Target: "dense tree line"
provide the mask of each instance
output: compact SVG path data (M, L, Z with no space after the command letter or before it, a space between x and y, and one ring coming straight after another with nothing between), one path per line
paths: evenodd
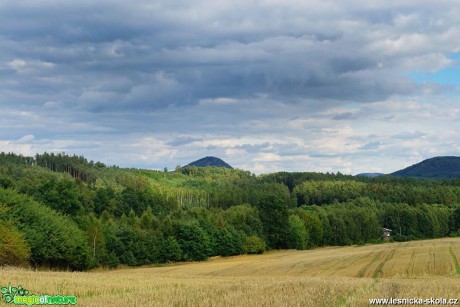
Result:
M261 253L268 249L305 249L320 246L374 243L381 242L382 227L393 229L393 240L406 240L459 235L460 223L460 186L457 180L448 181L401 179L389 177L372 179L335 174L299 173L280 173L258 176L245 171L216 168L185 167L174 172L163 172L109 167L89 161L82 157L46 154L30 158L9 154L0 154L0 232L0 264L45 266L77 270L85 270L95 266L140 265L164 262L205 260L209 257ZM90 174L91 180L84 180L65 166L72 165L82 173Z
M407 184L397 181L389 183L349 181L336 180L334 181L305 181L296 186L293 191L298 205L318 205L331 204L337 202L344 202L365 196L377 201L393 203L406 203L413 205L424 203L433 204L443 204L447 205L460 203L460 185L447 185L435 184L428 182L424 185L419 185Z

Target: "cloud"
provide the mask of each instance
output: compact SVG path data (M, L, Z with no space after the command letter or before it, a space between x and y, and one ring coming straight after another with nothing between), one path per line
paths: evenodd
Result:
M385 145L383 143L379 142L369 142L359 147L359 149L364 150L374 150L378 149L381 145Z
M422 138L426 136L427 136L427 134L420 131L409 132L405 131L392 136L393 138L405 140L409 139L413 139Z
M237 104L239 100L235 99L222 97L218 98L212 99L204 99L199 101L199 104L202 105L216 105L214 106L230 105Z
M46 101L43 105L44 108L47 109L53 109L58 108L62 106L62 102L56 101L49 100L51 101Z
M345 112L338 114L334 116L333 117L334 120L346 120L353 119L355 116L355 114L351 112Z
M257 153L262 152L264 151L270 147L270 143L269 142L265 142L261 144L246 144L235 146L235 148L240 149L242 149L249 153Z
M202 141L202 139L200 138L196 138L188 136L180 136L182 137L178 137L166 143L171 146L181 146L189 144L191 144L198 141Z
M25 144L29 143L35 139L34 135L28 135L24 136L15 142L18 144Z
M256 171L291 170L346 171L353 172L376 171L376 165L382 165L380 172L399 165L436 154L458 154L460 140L454 132L459 129L458 85L450 74L458 69L458 59L452 56L459 53L460 30L458 23L460 12L454 1L435 2L409 0L402 3L383 1L281 1L191 2L185 1L109 0L68 2L46 0L39 2L6 0L1 3L0 56L0 150L16 150L26 153L56 150L88 155L95 160L103 160L110 164L159 168L184 164L206 155L217 155L230 160L230 164ZM369 151L378 161L368 158Z

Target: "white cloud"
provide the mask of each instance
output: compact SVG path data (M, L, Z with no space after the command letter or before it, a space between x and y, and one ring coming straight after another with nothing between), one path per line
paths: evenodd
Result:
M62 102L58 101L53 101L49 100L51 101L46 101L43 105L44 108L47 109L54 109L58 108L62 106Z
M14 60L8 63L9 67L11 67L13 69L18 71L26 67L27 63L25 61L17 59Z
M231 105L238 104L239 102L239 100L231 98L219 97L220 98L210 99L204 99L199 101L199 105L204 105L202 106L211 105L218 105L216 106L223 105Z
M15 142L18 144L30 143L31 142L35 139L34 135L26 135L24 136Z

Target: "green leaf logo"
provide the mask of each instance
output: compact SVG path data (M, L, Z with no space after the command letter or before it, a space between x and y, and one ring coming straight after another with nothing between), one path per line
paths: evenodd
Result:
M21 296L25 296L29 294L29 291L25 289L20 285L17 287L12 287L11 283L10 285L9 283L8 287L3 287L1 288L2 298L4 298L5 302L8 303L12 303L14 302L14 298L16 295Z
M14 298L14 297L10 295L6 295L5 297L5 301L8 303L9 303L13 302Z

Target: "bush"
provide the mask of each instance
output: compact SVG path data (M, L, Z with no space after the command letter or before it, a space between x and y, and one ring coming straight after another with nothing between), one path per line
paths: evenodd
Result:
M0 225L0 265L15 265L15 266L28 264L27 263L30 257L30 249L22 233L17 230L11 222L6 222L2 221Z
M247 237L246 238L243 244L243 250L248 254L262 254L266 249L266 245L264 241L259 237L255 235Z

